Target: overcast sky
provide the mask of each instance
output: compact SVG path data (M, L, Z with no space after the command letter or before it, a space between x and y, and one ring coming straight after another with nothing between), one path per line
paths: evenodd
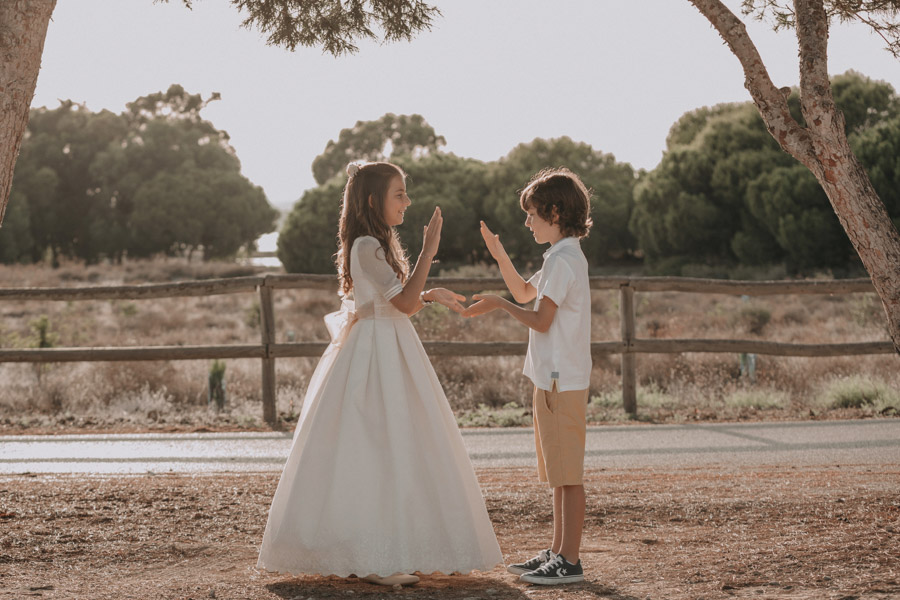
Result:
M33 106L57 107L59 98L86 103L89 109L122 112L127 102L179 82L191 93L221 92L222 99L209 105L202 114L220 129L227 131L242 163L243 174L266 191L269 201L282 209L291 206L314 182L309 165L331 139L358 120L374 120L386 113L421 114L447 141L446 151L487 161L504 157L517 143L566 135L640 168L651 169L659 163L669 128L682 113L704 105L748 100L739 64L704 18L685 0L435 0L443 14L432 31L420 34L413 42L384 45L363 42L357 55L335 58L310 47L291 52L266 45L261 33L240 28L241 15L224 0L195 0L191 11L179 0L157 5L151 0L59 0L49 28ZM830 38L829 71L835 75L851 68L900 88L900 63L883 50L882 41L863 26L833 26ZM766 23L748 22L749 29L777 86L798 85L797 49L793 32L774 34ZM725 2L736 11L740 0Z

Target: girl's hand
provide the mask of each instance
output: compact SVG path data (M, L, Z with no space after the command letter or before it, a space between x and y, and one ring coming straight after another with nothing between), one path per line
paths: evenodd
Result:
M429 260L433 260L436 255L439 245L442 226L442 219L440 207L436 207L428 225L424 228L422 254Z
M462 315L467 318L478 316L489 313L498 308L502 305L503 299L495 295L491 295L475 294L472 299L477 301L468 307Z
M460 314L464 313L467 309L460 302L465 301L466 297L445 288L434 288L427 291L425 295L429 301L433 301L443 305Z
M499 260L507 255L504 248L499 239L499 235L493 233L488 227L484 221L480 221L480 232L483 238L487 248L494 259Z

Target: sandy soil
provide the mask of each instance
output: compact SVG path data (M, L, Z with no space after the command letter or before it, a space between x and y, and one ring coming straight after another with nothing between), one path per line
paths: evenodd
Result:
M587 473L588 509L582 557L588 581L558 589L520 584L500 567L489 573L425 575L417 586L396 590L349 579L290 576L256 571L254 564L277 474L151 475L112 478L32 475L0 476L0 598L165 599L429 599L594 599L635 600L723 598L872 599L900 598L900 465L877 468L837 465L823 469L703 469L631 472L598 470ZM500 544L508 561L528 557L548 543L549 495L528 469L487 469L477 471Z

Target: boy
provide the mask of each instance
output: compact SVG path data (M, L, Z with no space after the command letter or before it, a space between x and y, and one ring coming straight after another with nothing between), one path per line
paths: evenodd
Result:
M591 304L587 262L578 241L587 235L592 224L590 216L590 194L579 178L566 168L540 171L520 193L520 205L527 214L526 223L538 244L550 244L541 269L527 281L519 275L497 236L482 221L481 232L489 251L498 264L507 287L517 303L536 302L532 311L493 295L474 295L475 302L463 316L475 316L501 308L531 329L523 373L534 383L533 414L539 481L548 483L553 490L553 539L551 547L530 560L509 566L507 571L520 575L520 581L546 585L584 581L579 554L585 508L585 495L582 481L586 427L586 409L591 368L590 337Z

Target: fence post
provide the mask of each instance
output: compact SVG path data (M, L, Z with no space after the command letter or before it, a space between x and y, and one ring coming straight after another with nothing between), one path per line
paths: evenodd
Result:
M625 412L632 415L637 413L636 398L636 356L633 351L635 330L634 288L627 284L620 286L620 316L622 341L624 346L621 358L623 405Z
M259 287L260 301L260 320L261 340L265 350L265 354L262 360L262 391L263 419L269 425L276 425L275 372L275 359L270 357L271 347L275 342L275 331L274 312L272 294L272 288L267 285L267 277Z

